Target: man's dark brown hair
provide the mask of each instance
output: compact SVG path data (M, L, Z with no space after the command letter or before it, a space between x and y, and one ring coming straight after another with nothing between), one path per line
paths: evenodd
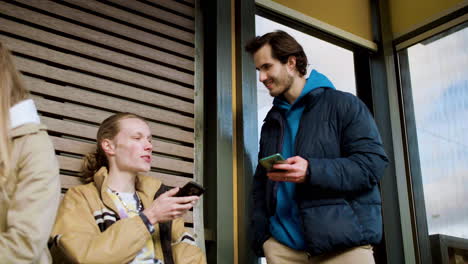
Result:
M262 36L258 36L248 42L244 49L252 55L253 55L262 47L266 44L270 44L272 52L272 57L278 60L283 64L287 63L290 56L294 56L296 59L296 68L301 76L305 76L308 61L304 51L301 45L291 36L287 33L278 29L277 31L268 33Z

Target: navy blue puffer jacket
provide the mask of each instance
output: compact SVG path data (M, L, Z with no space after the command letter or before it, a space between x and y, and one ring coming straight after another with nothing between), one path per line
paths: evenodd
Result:
M366 106L356 97L350 94L326 88L319 88L306 95L306 105L300 123L295 144L295 154L307 160L309 164L305 183L297 184L295 198L300 211L302 226L306 242L307 250L312 256L360 245L380 243L382 235L381 200L378 183L388 163L376 125ZM263 256L262 244L269 238L269 217L275 215L277 183L269 180L263 167L258 165L254 176L252 224L254 233L253 247L258 256ZM283 131L286 121L281 111L274 106L265 118L261 133L259 159L282 151Z

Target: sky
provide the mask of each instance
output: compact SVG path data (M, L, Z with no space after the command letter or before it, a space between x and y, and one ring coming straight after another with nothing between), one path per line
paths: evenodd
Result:
M420 159L429 232L431 234L440 233L460 237L468 238L468 184L468 42L468 28L464 28L444 37L413 46L408 49L408 53L410 73Z

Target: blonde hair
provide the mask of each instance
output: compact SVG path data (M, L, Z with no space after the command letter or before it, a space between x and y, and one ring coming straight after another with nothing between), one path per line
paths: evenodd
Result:
M12 106L19 102L28 98L29 94L27 90L21 81L20 74L14 65L10 51L0 41L0 169L3 176L6 177L12 168L11 159L12 143L10 133L10 122L9 111Z
M109 166L107 158L101 144L104 139L113 139L120 131L120 121L124 119L132 118L136 118L146 122L146 120L142 117L132 113L124 113L115 114L109 117L102 122L98 130L96 140L96 149L94 152L86 154L83 160L81 175L84 182L88 183L93 181L94 174L102 167L109 169Z

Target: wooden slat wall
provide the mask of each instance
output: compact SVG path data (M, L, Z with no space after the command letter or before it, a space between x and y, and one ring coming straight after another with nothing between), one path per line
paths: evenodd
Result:
M115 112L133 112L147 118L154 138L154 146L152 168L148 174L171 186L181 186L194 178L194 38L194 0L35 0L0 0L0 40L13 51L18 69L23 73L25 83L30 90L40 113L42 122L48 126L60 166L63 191L82 182L78 175L83 155L94 150L96 133L100 122ZM193 223L193 216L191 212L185 218L187 223Z

